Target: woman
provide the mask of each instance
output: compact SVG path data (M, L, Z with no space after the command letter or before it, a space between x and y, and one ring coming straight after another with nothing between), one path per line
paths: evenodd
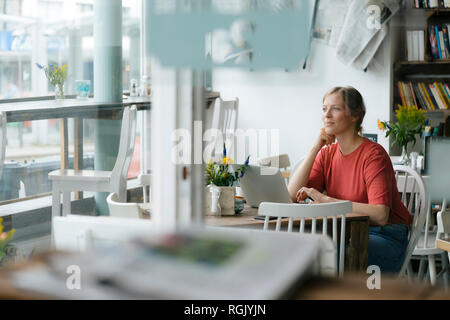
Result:
M362 96L354 87L335 87L324 95L322 110L322 119L324 126L307 156L295 172L289 184L288 189L293 201L302 201L308 197L312 199L314 203L323 203L347 200L352 201L352 211L356 213L367 214L370 218L368 265L378 265L383 272L398 272L401 267L408 242L408 228L411 223L411 217L408 211L401 201L396 182L393 167L389 156L381 145L364 138L360 134L365 113L365 107Z

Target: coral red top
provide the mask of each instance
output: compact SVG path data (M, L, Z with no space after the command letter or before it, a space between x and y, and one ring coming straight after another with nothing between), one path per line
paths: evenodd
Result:
M350 154L343 156L340 150L338 142L322 149L318 154L314 162L310 175L308 183L308 187L312 187L321 192L326 191L328 196L333 198L372 205L381 204L388 206L390 209L388 224L404 223L410 226L411 222L411 215L401 201L396 182L392 163L389 156L381 145L365 138L360 146Z

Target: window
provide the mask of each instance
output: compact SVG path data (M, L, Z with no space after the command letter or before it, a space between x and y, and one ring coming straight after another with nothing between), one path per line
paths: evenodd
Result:
M36 63L43 65L68 65L68 75L65 85L65 95L75 94L75 80L85 79L91 81L91 95L94 87L94 43L93 30L94 0L0 0L0 8L2 15L0 19L0 103L10 99L21 99L54 95L54 88L46 79L43 71L36 67ZM8 200L50 192L51 184L47 177L48 172L60 168L60 123L58 119L43 120L8 123L7 134L6 158L2 182L0 182L0 201ZM123 26L122 77L124 90L128 90L130 79L140 79L140 0L123 0ZM94 148L94 121L87 118L84 122L84 160L85 168L93 168ZM130 169L133 175L137 175L139 171L139 155L135 156ZM73 147L73 119L68 119L69 145ZM69 168L73 162L73 150L69 148ZM135 146L139 149L139 141Z

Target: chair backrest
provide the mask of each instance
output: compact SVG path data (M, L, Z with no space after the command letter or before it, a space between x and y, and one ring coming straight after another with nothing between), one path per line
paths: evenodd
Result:
M260 166L276 167L282 169L287 170L290 166L291 165L289 157L287 154L283 154L275 156L260 159L258 162Z
M73 251L84 251L97 247L114 245L131 239L136 237L153 235L156 231L151 220L137 219L128 219L100 216L91 216L69 215L64 217L52 217L53 243L56 250Z
M428 228L424 228L430 210L429 205L429 198L425 184L421 176L413 169L407 166L396 165L394 168L398 190L401 195L401 200L410 213L413 217L413 221L409 233L409 242L406 251L404 261L399 273L400 277L404 275L411 256L422 232L425 231L425 236L428 236ZM424 242L426 243L426 238Z
M107 198L107 202L109 209L109 215L113 217L132 218L143 218L143 210L141 206L137 203L127 202L120 202L119 197L117 193L110 193Z
M136 107L134 104L133 106L124 108L122 120L120 141L118 153L116 161L114 167L112 171L111 180L113 184L126 181L127 177L128 170L132 159L134 148L136 132Z
M223 135L229 132L233 132L237 128L238 114L239 104L239 100L237 97L231 100L224 100L220 98L216 99L215 104L214 116L213 121L213 125L212 127L217 129L222 132Z
M264 158L260 159L258 162L260 166L275 167L280 169L280 172L282 168L283 170L287 172L291 164L290 165L290 160L288 155L286 154L282 154L276 156ZM288 185L289 182L289 177L285 177L285 180Z
M6 113L4 112L0 112L0 178L2 177L3 165L4 167L5 154L7 138L7 124Z
M447 207L447 201L445 198L442 205L442 209L437 214L437 230L438 236L439 238L442 234L446 238L448 238L450 234L450 207L448 210Z
M299 232L304 234L306 219L311 217L311 233L316 234L317 219L320 218L322 222L322 236L328 236L327 224L330 216L332 223L332 239L337 248L339 246L339 275L342 276L344 271L345 245L345 226L346 214L352 213L352 204L349 200L340 202L317 204L291 204L264 202L261 203L258 210L258 215L265 215L264 230L268 230L270 217L277 217L275 231L280 231L281 225L281 221L283 217L289 218L287 232L293 232L293 222L294 218L300 218L300 225ZM340 239L338 239L337 220L337 216L341 216L341 222Z

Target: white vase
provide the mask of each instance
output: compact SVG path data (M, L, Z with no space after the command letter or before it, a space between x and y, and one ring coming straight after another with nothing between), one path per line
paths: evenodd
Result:
M219 212L211 210L212 199L214 195L211 191L211 186L207 186L205 192L205 202L206 206L205 215L235 215L235 187L221 187L213 186L220 190L219 202L220 210Z

